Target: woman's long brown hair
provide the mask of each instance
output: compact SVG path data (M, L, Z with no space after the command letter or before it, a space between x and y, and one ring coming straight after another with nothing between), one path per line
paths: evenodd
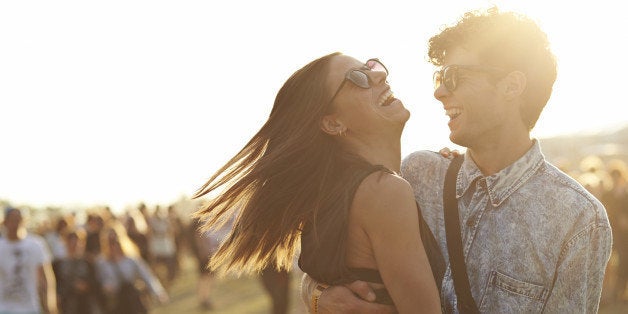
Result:
M322 227L313 231L323 233L334 224L346 222L346 214L351 201L343 187L347 183L340 178L353 171L344 165L351 160L355 161L356 157L343 151L337 141L320 129L321 118L331 109L326 107L332 97L327 85L330 59L340 53L333 53L313 61L294 73L285 83L278 93L268 120L253 138L197 191L195 198L207 195L214 195L195 215L203 220L205 229L218 229L233 215L237 215L232 231L211 260L212 269L240 273L258 271L270 265L280 269L288 269L292 264L294 255L298 248L302 228L310 222L319 222ZM326 218L318 221L318 215ZM344 235L340 235L340 241L344 241ZM338 258L344 260L344 254Z

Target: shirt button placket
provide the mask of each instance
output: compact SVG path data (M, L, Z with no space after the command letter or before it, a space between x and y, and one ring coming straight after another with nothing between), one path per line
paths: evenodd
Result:
M477 217L478 214L479 216L479 210L478 212L477 210L473 213L467 218L466 225L469 229L473 229L475 225L475 221ZM484 192L485 194L487 191L487 187L485 178L482 178L477 180L476 186L476 190L480 190Z

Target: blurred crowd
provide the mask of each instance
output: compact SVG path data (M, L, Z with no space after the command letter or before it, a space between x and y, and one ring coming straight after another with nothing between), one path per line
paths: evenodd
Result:
M628 303L628 298L626 291L628 280L628 165L623 159L611 159L605 160L595 155L591 155L584 158L576 165L570 167L567 163L562 164L563 170L572 176L584 186L604 204L611 224L613 240L613 251L607 267L602 295L601 305L620 303Z
M180 272L183 255L192 256L198 268L197 297L200 309L212 310L211 293L212 272L207 267L210 257L229 232L231 226L228 222L223 229L211 231L203 231L199 220L190 218L190 208L182 210L175 204L165 207L157 205L150 209L143 203L134 208L117 215L105 206L77 212L48 211L49 216L31 220L35 214L41 216L41 211L14 207L8 204L0 204L4 214L0 232L0 294L0 313L27 312L74 313L146 313L156 305L169 302L169 291ZM270 269L261 276L263 285L268 291L275 307L275 313L287 313L288 273Z
M211 298L213 274L207 267L210 258L230 230L230 223L220 230L206 231L200 229L201 222L190 215L200 204L189 202L165 206L155 205L150 208L142 203L116 215L106 206L73 212L63 211L43 211L47 216L41 217L42 211L0 203L0 208L4 208L0 236L0 272L4 272L0 300L0 311L9 313L23 306L27 308L40 307L44 311L64 313L145 313L158 304L169 302L169 290L181 271L183 256L193 256L196 263L198 275L196 296L200 309L214 310ZM613 231L613 251L606 273L602 295L602 305L628 302L626 291L628 280L628 167L625 161L617 159L604 160L596 156L589 156L576 163L555 162L560 168L578 181L600 200L606 208ZM275 314L287 313L291 274L269 267L260 276L261 282L271 298Z

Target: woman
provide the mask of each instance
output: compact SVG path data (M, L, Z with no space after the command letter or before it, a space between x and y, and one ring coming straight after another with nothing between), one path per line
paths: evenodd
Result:
M199 277L197 282L196 291L198 301L201 308L207 310L213 310L213 305L210 299L213 277L213 273L208 267L209 262L211 257L218 247L219 241L217 233L200 231L202 224L199 219L193 219L188 227L188 233L190 248L197 262Z
M414 312L418 309L427 312L440 312L437 290L424 249L419 237L418 212L410 185L398 175L401 160L400 137L409 113L400 101L394 98L386 79L389 72L378 59L372 59L364 63L345 55L334 53L315 60L293 74L279 91L269 118L259 132L197 192L196 197L219 191L197 214L207 220L208 228L214 228L232 212L239 210L234 229L212 260L211 267L234 271L256 271L273 262L280 269L289 269L300 239L301 243L300 267L318 282L340 284L360 279L371 282L375 289L385 288L400 313ZM376 302L386 303L386 292Z
M85 233L81 230L77 230L68 232L65 239L67 250L67 256L60 260L57 279L57 283L59 287L57 291L59 298L59 305L62 313L70 314L81 313L102 313L102 303L99 284L97 279L94 265L84 256L85 238Z
M126 254L126 250L132 249L132 243L127 238L125 242L118 236L124 234L117 232L114 228L104 231L104 236L102 248L102 257L97 262L98 278L102 286L103 291L107 297L108 301L108 308L110 312L119 314L126 313L146 313L147 310L143 303L140 291L134 287L135 281L139 279L144 282L153 296L163 303L168 301L168 296L159 281L152 273L146 264L139 258L132 258Z

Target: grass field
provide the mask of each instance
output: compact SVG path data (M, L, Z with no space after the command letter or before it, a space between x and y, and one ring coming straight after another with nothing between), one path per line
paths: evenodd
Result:
M184 314L206 313L261 314L271 313L271 299L266 293L258 277L224 278L215 278L212 284L212 295L211 300L214 307L212 311L203 310L199 305L196 296L196 284L198 276L195 262L191 259L184 259L181 273L170 289L170 303L163 305L154 306L151 312L153 314ZM298 296L301 271L294 271L291 275L290 314L297 314L307 313Z
M170 303L163 305L154 306L151 312L153 314L185 314L208 313L243 314L262 314L271 313L271 300L263 288L259 279L255 277L248 277L215 279L212 286L212 301L214 308L211 312L200 308L196 296L196 284L198 276L196 270L196 263L191 259L184 259L181 273L170 289ZM301 272L296 270L291 275L290 314L303 314L307 312L298 296ZM628 304L613 304L600 307L599 314L611 314L628 313Z

